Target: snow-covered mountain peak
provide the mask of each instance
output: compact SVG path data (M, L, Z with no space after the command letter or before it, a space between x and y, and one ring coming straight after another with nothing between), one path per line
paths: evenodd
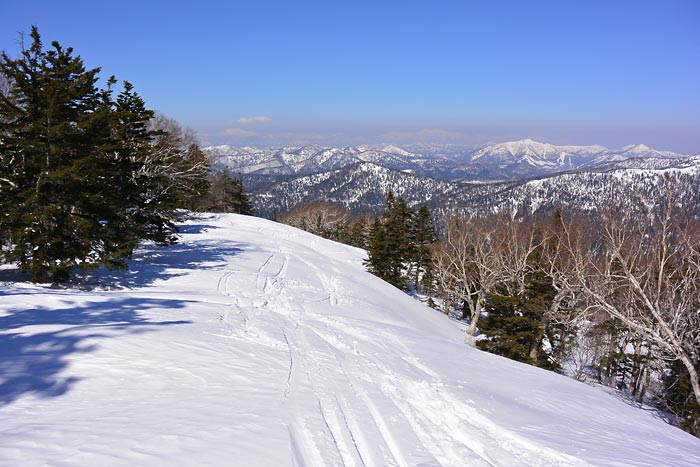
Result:
M630 144L630 145L623 147L620 151L627 154L640 154L657 153L661 152L651 148L645 144Z
M502 166L506 164L526 164L536 166L546 166L554 164L560 158L561 152L555 146L548 144L540 143L530 139L496 144L485 147L473 154L471 160L497 164Z
M414 156L414 154L401 148L394 145L387 145L381 148L381 150L385 152L396 154L404 156Z
M437 146L410 146L411 152L395 145L331 147L317 146L293 146L282 148L239 148L223 145L204 149L213 157L215 166L226 166L235 172L243 174L270 175L295 175L300 176L337 169L362 161L371 162L391 169L448 180L462 179L475 180L494 180L531 178L564 171L588 168L632 158L679 158L688 157L665 151L657 151L645 145L633 145L617 150L610 150L600 145L584 146L559 146L530 139L493 144L476 148Z
M524 150L529 150L533 151L542 152L550 151L555 148L553 145L545 143L538 142L531 139L526 139L517 141L501 143L506 147L515 151Z

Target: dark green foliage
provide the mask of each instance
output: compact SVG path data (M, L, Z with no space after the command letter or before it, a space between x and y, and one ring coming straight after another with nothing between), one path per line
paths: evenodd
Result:
M415 245L414 256L413 260L415 264L414 275L414 283L417 288L420 286L427 294L432 292L434 280L434 274L431 257L431 252L430 248L437 240L432 216L429 210L426 206L421 206L415 214L412 227L413 231L413 240Z
M521 293L512 296L495 294L491 295L486 306L487 317L480 319L480 332L488 338L480 340L476 343L480 349L515 360L549 369L555 369L557 365L550 359L551 347L549 352L543 351L543 343L546 338L551 345L555 334L547 335L547 324L545 320L545 313L549 308L555 295L555 291L550 282L540 271L529 275L526 289Z
M223 169L213 174L211 178L207 210L214 212L228 212L249 215L253 215L253 209L247 194L241 181L231 175L228 169Z
M70 268L86 255L86 239L80 238L99 228L90 219L94 193L78 200L75 194L85 182L85 168L91 166L95 133L102 130L105 121L101 96L96 87L98 69L85 70L81 59L72 56L72 50L53 43L53 50L44 51L37 29L33 27L31 35L33 42L29 49L23 50L21 59L13 60L3 53L0 69L13 83L10 94L0 97L0 124L3 190L0 205L3 214L2 229L8 232L14 248L6 253L9 258L19 260L23 271L32 273L33 280L41 281L47 272L52 274L57 281L65 280Z
M368 270L372 273L400 289L406 288L406 281L403 275L403 258L401 255L401 249L400 240L391 236L391 232L384 224L381 218L376 218L370 229L368 245L368 259L366 263Z
M133 91L133 86L125 81L123 91L118 95L113 107L112 117L113 149L106 153L111 162L112 177L106 174L100 178L101 183L92 183L103 190L111 189L112 196L104 198L109 209L119 213L124 217L124 224L114 226L122 234L121 243L128 249L128 256L140 239L147 239L166 244L175 241L173 233L176 231L171 214L172 209L180 206L175 200L175 195L160 188L166 177L161 171L154 169L159 164L153 160L158 158L160 147L153 143L157 133L150 129L150 122L154 115L153 111L147 109L142 98Z
M417 212L410 209L402 198L396 199L391 191L387 196L387 208L381 217L377 218L370 229L367 245L368 253L368 259L366 263L369 271L400 289L406 289L410 286L418 287L421 281L432 282L432 269L430 265L430 256L428 248L436 240L430 212L427 208L422 208Z
M367 247L369 232L369 226L371 226L371 222L369 216L360 216L351 220L349 225L340 233L338 240L342 242L359 248L366 249Z
M31 32L32 45L15 60L3 53L0 59L0 71L11 84L6 92L0 93L0 227L4 243L2 261L17 261L21 271L31 273L33 281L67 281L73 268L89 269L102 265L112 268L124 267L134 248L144 238L166 243L174 241L174 227L171 210L181 205L180 191L172 174L165 176L162 139L147 127L153 115L128 82L115 100L112 89L117 80L110 78L105 89L97 89L98 69L86 70L80 57L74 56L72 50L54 42L49 50L44 49L36 27Z
M663 379L663 384L664 390L662 398L664 406L670 411L681 419L681 427L685 430L696 436L700 436L700 408L694 395L688 371L680 361L674 361L670 365L666 374ZM700 371L700 366L696 365L696 369Z

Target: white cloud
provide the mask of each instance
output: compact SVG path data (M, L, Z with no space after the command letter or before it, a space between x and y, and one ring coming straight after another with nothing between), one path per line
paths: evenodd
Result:
M271 118L266 116L254 116L250 117L245 117L238 119L238 123L245 124L262 122L266 122L271 120Z
M240 128L230 128L223 130L222 135L232 137L242 138L254 136L257 134L251 131Z

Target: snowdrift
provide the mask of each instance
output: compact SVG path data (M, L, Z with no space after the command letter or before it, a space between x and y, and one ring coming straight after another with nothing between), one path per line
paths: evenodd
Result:
M233 466L700 466L700 441L656 418L654 413L629 406L606 393L561 376L478 351L465 345L461 327L364 271L361 261L365 252L262 219L232 215L206 215L182 225L182 242L172 247L141 247L127 273L95 275L91 290L59 289L9 282L0 286L0 466L214 465Z

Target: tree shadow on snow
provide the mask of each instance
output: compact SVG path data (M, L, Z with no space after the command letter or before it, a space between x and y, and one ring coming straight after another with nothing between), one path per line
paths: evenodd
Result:
M25 395L31 394L45 398L60 396L69 391L81 378L70 375L70 360L74 355L92 352L97 348L100 340L127 334L152 332L163 326L187 324L191 321L150 321L140 313L151 308L183 308L187 302L182 300L171 300L125 297L105 297L104 301L82 302L76 306L71 306L70 296L65 296L57 307L39 307L11 310L0 318L0 407L5 406ZM41 326L34 329L27 326Z
M244 244L228 241L217 241L212 243L198 242L196 247L186 244L179 243L165 246L152 244L143 245L137 251L129 262L128 269L123 271L112 271L102 268L84 276L78 276L71 286L85 289L103 288L110 289L117 289L124 288L131 289L147 286L157 282L184 275L198 269L211 268L223 269L227 263L226 259L239 254L244 250Z
M228 258L240 254L246 246L244 243L221 239L197 241L196 245L185 243L180 239L177 243L170 245L158 245L152 242L143 242L134 253L132 259L128 261L128 270L110 270L104 267L88 272L74 271L74 277L67 284L56 287L85 290L104 289L130 289L147 286L159 281L187 274L194 270L205 268L224 268ZM5 266L0 272L0 283L29 282L31 275L20 273L16 268ZM180 226L180 233L184 235L201 233L222 228L202 223L200 224L187 224Z
M164 326L187 324L191 321L151 321L141 313L150 309L178 309L187 306L188 300L142 298L118 294L102 293L83 301L76 290L105 289L129 289L147 286L155 282L187 274L198 269L208 268L225 270L229 258L238 254L245 248L245 244L219 239L201 239L194 244L185 243L186 237L181 242L164 247L147 242L136 251L127 271L112 271L102 268L85 275L79 275L70 283L60 287L13 287L11 282L23 282L29 280L12 268L0 270L0 281L9 281L4 286L0 284L0 296L46 295L46 306L15 306L8 300L9 305L0 316L0 408L29 393L42 397L57 397L69 391L81 378L70 374L70 362L77 355L93 352L102 340L129 334L152 332ZM195 234L218 227L202 224L185 224L181 230L183 234Z
M197 269L210 268L224 268L227 263L227 259L242 252L246 245L235 241L218 239L212 240L198 240L194 245L186 242L187 238L181 238L177 243L170 245L157 245L151 242L144 243L135 251L133 257L128 263L128 269L123 271L112 271L102 268L83 276L77 276L72 286L86 289L97 288L135 288L147 286L156 282L187 274ZM199 233L220 228L203 223L201 224L187 224L180 227L180 233L184 235Z
M219 227L203 223L199 224L187 223L189 224L183 224L178 226L180 234L199 234L204 233L210 230L215 230L219 228Z

